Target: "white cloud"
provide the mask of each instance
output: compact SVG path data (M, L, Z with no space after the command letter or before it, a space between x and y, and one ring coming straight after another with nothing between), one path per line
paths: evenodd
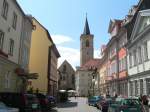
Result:
M51 36L54 41L54 43L55 43L58 50L61 56L58 61L58 67L62 64L64 60L66 60L71 64L74 69L75 69L76 66L80 66L80 49L77 49L69 47L65 47L60 44L64 43L68 43L73 41L73 39L71 37L62 35L53 35ZM94 58L100 58L100 52L99 50L95 50L94 53Z
M54 43L58 45L61 44L68 42L73 42L73 39L71 37L63 35L51 35L52 39L53 39Z
M76 66L79 66L80 58L80 53L78 49L71 48L67 47L58 46L57 49L58 47L58 51L59 51L61 56L58 62L58 66L60 66L64 60L66 60L73 66L74 70Z
M76 66L80 66L80 51L81 50L72 48L66 47L58 46L58 50L59 50L61 56L58 62L58 66L60 66L64 60L66 60L73 66L74 70ZM94 58L101 58L99 50L95 50L94 53Z
M95 50L94 53L94 58L101 58L100 50Z

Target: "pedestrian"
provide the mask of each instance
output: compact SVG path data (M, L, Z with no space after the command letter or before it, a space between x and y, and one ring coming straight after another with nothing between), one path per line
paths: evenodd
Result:
M36 94L40 93L39 92L39 89L37 87L36 89Z
M76 95L77 97L76 92L74 96L75 96L75 100L76 99Z
M115 98L119 97L118 96L116 92L115 94Z
M148 101L148 99L146 95L145 94L142 98L142 102L145 110L147 112L149 112Z

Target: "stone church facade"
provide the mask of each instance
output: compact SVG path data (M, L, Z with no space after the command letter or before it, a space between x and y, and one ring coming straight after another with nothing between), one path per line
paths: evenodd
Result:
M65 60L60 66L58 69L59 77L59 85L58 83L59 90L74 90L75 88L75 71L71 65L70 63L69 65L69 62Z

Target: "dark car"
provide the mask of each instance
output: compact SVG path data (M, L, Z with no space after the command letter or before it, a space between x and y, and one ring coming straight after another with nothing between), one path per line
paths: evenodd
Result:
M93 106L96 106L98 101L104 98L100 96L92 96L88 98L88 105L91 106L89 105Z
M49 108L53 108L56 107L56 98L53 96L47 96L48 102L48 106Z
M19 93L3 92L4 93L0 93L0 95L2 102L4 102L7 106L17 108L19 108L19 112L40 112L40 106L36 96L32 94Z
M101 110L103 112L107 112L108 111L108 107L114 102L111 98L108 98L104 99L98 102L97 104L97 108Z
M48 103L48 101L47 96L41 93L34 94L37 96L37 97L40 103L41 110L44 111L45 111L49 110Z
M145 112L143 106L138 99L130 98L124 98L126 99L122 99L116 103L111 105L110 106L108 110L108 112L113 112L111 111L116 112Z

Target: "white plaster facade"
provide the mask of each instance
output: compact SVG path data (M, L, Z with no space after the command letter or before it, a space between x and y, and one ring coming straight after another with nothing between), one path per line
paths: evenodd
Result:
M75 80L76 78L76 91L78 92L79 96L88 96L88 92L90 92L92 81L91 72L83 70L77 70L76 73L75 77L76 76Z
M128 95L131 96L138 96L141 94L143 94L150 95L150 10L143 10L145 11L140 11L137 17L137 18L131 37L131 43L129 44L128 51L128 73L129 77L128 88Z
M0 53L1 51L0 58L1 61L0 66L1 66L0 73L0 91L8 91L15 92L22 91L23 87L23 81L21 77L16 73L16 69L19 68L20 68L20 63L21 65L19 58L21 53L20 52L21 42L21 38L24 38L25 36L26 31L24 30L31 30L29 32L33 31L30 28L28 29L28 23L24 21L26 16L19 5L16 0L0 0L0 30L2 34L3 32L3 40L1 40L1 46ZM5 12L6 16L4 18L3 13L4 15L4 9L7 9ZM10 46L10 42L12 40L13 42ZM23 24L27 24L24 26L27 28L24 28ZM30 37L30 32L27 36ZM14 23L16 23L15 26L14 25L13 27ZM9 47L12 45L14 47ZM12 48L11 50L9 49ZM9 52L12 51L11 53ZM5 8L3 7L5 6ZM4 4L5 2L5 5ZM31 27L31 24L30 25ZM4 54L6 55L3 55Z
M84 96L93 95L93 94L95 95L99 95L98 84L98 79L99 81L98 76L98 74L94 74L94 82L92 81L93 79L93 75L92 77L93 71L87 70L78 69L76 72L75 76L76 84L75 82L76 90L77 91L79 96Z
M4 42L2 51L6 53L7 55L9 50L9 40L12 39L14 40L14 49L13 56L9 55L8 55L8 59L15 63L18 63L19 59L19 53L20 41L22 29L23 19L24 15L16 3L15 0L5 0L8 4L8 10L7 19L4 19L1 15L0 17L0 31L1 29L4 33ZM13 17L13 13L16 13L17 17L16 29L15 30L12 26ZM3 4L4 0L0 0L0 16L2 12L3 6Z

